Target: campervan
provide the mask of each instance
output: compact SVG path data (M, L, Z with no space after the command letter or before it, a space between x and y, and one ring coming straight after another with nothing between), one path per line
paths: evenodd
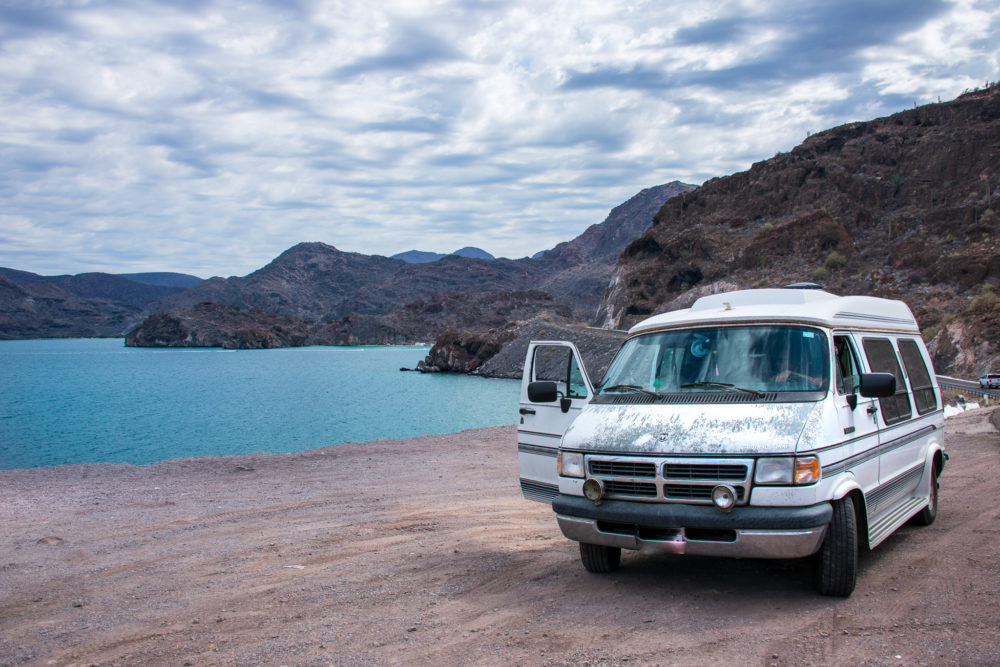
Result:
M688 309L656 315L633 326L600 383L591 383L576 345L567 341L532 341L526 356L519 408L518 451L523 497L550 504L563 535L578 542L582 564L591 573L608 573L620 567L622 549L661 553L746 558L813 558L815 587L822 594L848 597L856 587L859 551L874 548L905 523L930 524L938 512L938 481L945 463L942 397L913 313L903 302L864 296L839 296L800 284L792 288L746 290L701 297Z

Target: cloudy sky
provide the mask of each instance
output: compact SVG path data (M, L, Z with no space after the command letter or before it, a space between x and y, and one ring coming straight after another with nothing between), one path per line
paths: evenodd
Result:
M411 249L447 252L472 244L499 256L523 257L572 238L643 188L678 179L696 185L791 149L814 131L947 99L1000 78L1000 7L995 0L566 1L492 0L242 0L0 0L0 265L45 274L174 270L205 276L247 274L299 241L322 241L348 251L388 255Z

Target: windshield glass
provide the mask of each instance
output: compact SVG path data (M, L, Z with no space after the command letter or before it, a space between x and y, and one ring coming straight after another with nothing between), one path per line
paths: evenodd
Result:
M826 335L819 330L792 326L734 326L681 330L642 335L628 340L616 356L598 390L599 394L734 391L771 392L808 392L825 391L828 384L828 347Z

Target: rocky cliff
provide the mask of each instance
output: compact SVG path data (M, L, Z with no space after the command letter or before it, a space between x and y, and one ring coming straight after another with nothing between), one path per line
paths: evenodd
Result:
M791 151L753 165L748 171L709 181L700 188L667 201L643 235L625 247L598 312L603 326L625 327L646 316L687 304L696 294L727 289L774 286L800 281L814 281L839 294L866 294L901 299L910 304L931 343L938 372L972 376L999 363L1000 307L993 288L1000 279L1000 249L997 244L997 212L1000 200L1000 88L995 87L968 93L953 101L920 107L868 122L853 123L815 134Z

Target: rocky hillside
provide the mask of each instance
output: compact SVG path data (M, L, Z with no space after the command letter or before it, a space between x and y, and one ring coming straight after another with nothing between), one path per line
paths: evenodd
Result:
M313 345L386 345L433 341L444 331L451 329L462 331L470 321L485 329L500 327L511 321L527 320L542 314L566 317L570 309L555 302L547 293L536 290L515 292L503 291L472 295L458 292L439 294L427 300L419 300L386 315L377 315L353 313L336 320L309 321L291 316L275 314L256 307L245 309L235 306L204 302L187 309L161 311L147 318L142 325L128 333L125 340L127 347L219 347L237 349L251 349Z
M646 316L685 305L698 293L738 288L774 286L799 281L820 282L831 292L866 294L902 299L911 305L933 349L938 372L972 376L1000 365L1000 307L994 288L1000 278L997 213L1000 208L1000 87L968 93L951 102L923 106L867 122L852 123L813 135L792 151L753 165L750 170L709 181L701 187L666 202L645 234L625 247L597 316L601 325L623 328Z
M549 276L541 287L550 293L560 302L573 305L574 316L586 321L592 320L615 268L617 259L628 243L637 238L649 227L653 217L665 201L677 195L694 190L694 186L675 181L670 183L645 189L611 211L605 220L598 224L592 225L574 240L560 244L542 254L538 261L547 266Z

